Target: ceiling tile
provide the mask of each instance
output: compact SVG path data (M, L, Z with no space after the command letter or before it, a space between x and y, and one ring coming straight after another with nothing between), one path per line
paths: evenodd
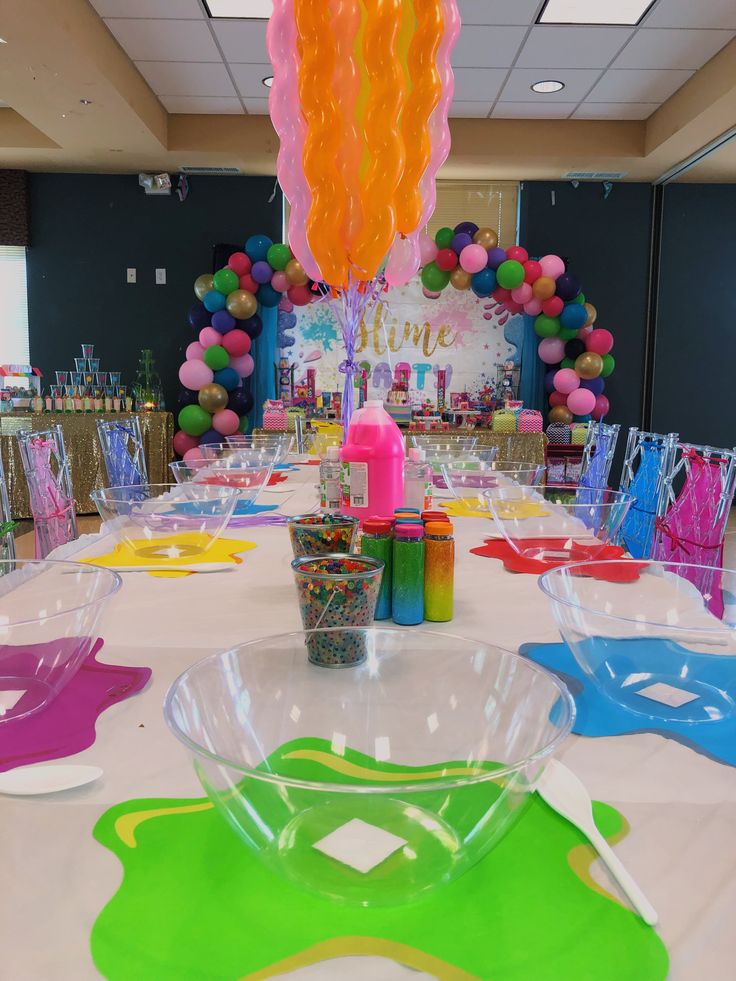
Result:
M459 8L463 24L508 25L528 25L535 19L539 5L539 0L489 0L459 0Z
M205 21L152 19L108 19L104 22L133 61L157 61L218 62L222 60L208 27Z
M596 68L601 70L609 64L633 32L627 28L546 26L537 26L532 29L521 51L515 67L548 67L556 65L568 68Z
M452 56L453 67L508 67L512 65L526 32L526 27L500 26L488 26L470 25L462 29Z
M455 97L459 101L482 101L487 102L496 98L507 74L507 70L503 68L458 68L454 70L455 82Z
M269 64L232 64L230 67L240 94L245 97L260 99L268 96L268 89L263 85L262 78L272 75L273 70Z
M659 108L660 103L597 103L585 102L575 110L572 118L583 119L630 120L646 119Z
M205 20L205 15L203 9L197 0L91 0L92 5L102 17L193 19Z
M733 0L707 0L697 3L692 0L661 0L644 20L641 26L652 27L687 27L705 29L709 28L732 29L736 30L736 5Z
M267 57L266 50L266 32L267 22L260 20L246 20L242 21L224 20L213 20L212 23L225 58L229 62L245 63L252 62L262 62Z
M664 102L692 76L693 72L688 70L658 70L654 69L638 70L608 70L589 95L587 102Z
M498 118L513 119L517 118L530 119L563 119L569 117L574 107L572 103L549 102L542 104L535 104L527 102L498 102L493 110L492 118Z
M204 114L243 114L243 109L239 98L219 97L173 96L162 96L160 100L169 113Z
M216 96L237 96L224 64L204 63L167 62L143 61L136 62L136 66L157 95Z
M683 69L699 69L735 36L732 31L709 30L647 29L638 31L613 64L612 68Z
M532 69L514 68L501 94L501 99L506 102L535 102L540 104L545 101L554 102L571 102L576 103L582 100L600 75L599 70L571 69L541 67ZM559 80L565 84L565 88L558 92L543 94L536 93L531 90L531 85L538 81L549 79Z
M247 109L250 114L268 115L268 98L261 99L255 98L248 98L243 100Z
M454 101L450 107L449 116L457 118L482 118L488 116L493 102L484 101L474 102L456 102Z

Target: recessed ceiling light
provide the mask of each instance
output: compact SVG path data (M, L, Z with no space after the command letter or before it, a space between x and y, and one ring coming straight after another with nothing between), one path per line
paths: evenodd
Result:
M546 0L545 6L537 20L539 24L624 25L637 25L653 5L656 0Z
M272 86L273 82L273 76L267 76L262 79L262 84L267 87L269 88Z
M561 91L565 87L564 83L558 80L541 80L531 85L531 90L537 93L547 94Z
M93 104L93 100L84 98L83 98L79 100L82 105L89 105Z
M7 42L5 38L0 37L0 43L2 44L6 44Z
M268 19L273 11L273 0L205 0L205 6L211 18L249 19Z

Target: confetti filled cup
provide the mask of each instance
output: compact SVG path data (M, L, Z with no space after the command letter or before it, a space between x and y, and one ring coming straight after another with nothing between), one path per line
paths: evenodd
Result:
M357 518L336 514L305 514L289 518L288 527L294 556L312 556L333 553L349 553L353 551L359 522Z
M365 633L353 630L323 629L328 628L367 626L373 623L384 565L382 561L371 557L346 554L328 554L297 557L292 562L303 625L307 633L308 661L324 667L349 667L362 663L366 657Z

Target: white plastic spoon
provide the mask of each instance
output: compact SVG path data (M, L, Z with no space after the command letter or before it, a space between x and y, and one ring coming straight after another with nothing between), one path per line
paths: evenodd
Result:
M104 773L98 766L62 764L60 765L40 765L19 768L0 774L0 794L18 796L49 794L79 787L96 780Z
M591 799L586 788L577 776L561 762L552 759L548 763L536 787L537 791L547 804L579 829L588 839L637 912L648 925L655 926L658 921L658 914L635 881L597 828L593 818Z

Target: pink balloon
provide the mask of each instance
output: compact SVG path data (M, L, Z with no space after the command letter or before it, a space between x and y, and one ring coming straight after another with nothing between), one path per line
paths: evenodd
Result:
M564 394L569 395L578 389L580 384L580 379L574 370L570 368L564 368L555 373L553 381L556 390ZM576 413L580 415L585 413Z
M200 342L194 341L189 344L186 349L186 360L203 360L204 348Z
M422 290L424 297L428 299L436 299L440 297L441 293L436 291L432 291L423 286Z
M419 238L419 245L420 257L422 266L426 265L435 260L438 250L438 248L434 240L424 231Z
M556 280L565 270L565 265L562 259L556 255L551 254L543 257L538 261L542 269L542 275Z
M202 452L198 445L188 450L183 454L183 461L189 463L193 461L198 461L202 459Z
M523 283L518 287L512 289L511 294L512 299L517 302L525 305L527 303L533 298L532 286L527 283Z
M254 362L252 356L247 353L239 357L231 358L229 367L231 367L238 373L239 377L244 378L248 377L253 373L254 367Z
M402 286L409 282L416 274L422 262L419 244L419 230L405 236L397 233L390 251L385 270L386 283L391 286Z
M284 271L280 270L275 271L271 279L271 287L278 292L286 292L290 285L291 285Z
M538 348L538 354L541 360L545 363L551 365L560 363L565 356L565 343L561 338L557 337L543 338L539 343ZM573 369L563 369L567 371ZM564 389L559 390L564 392Z
M180 429L173 437L173 447L176 454L182 457L189 451L198 447L199 441L197 437L190 436Z
M609 353L613 347L614 343L614 339L612 333L606 329L596 328L589 333L585 339L586 347L588 352L596 353L602 356Z
M562 405L567 405L567 395L557 391L555 391L550 394L549 399L549 403L550 407L554 407Z
M222 345L231 357L236 358L248 354L251 348L251 339L245 331L238 329L233 329L224 335L222 339Z
M234 271L238 277L240 277L250 272L252 265L251 261L245 252L235 252L230 257L227 264L228 268Z
M203 361L195 360L183 362L179 370L179 380L184 387L197 391L205 385L212 383L214 376L213 372Z
M210 326L202 328L199 334L199 342L204 349L221 343L222 339L222 335L214 328Z
M488 260L488 253L480 244L471 244L464 247L461 252L459 258L460 266L467 272L473 274L479 272L486 267Z
M604 395L598 395L595 400L595 405L592 410L592 416L595 421L598 421L608 414L610 407L609 399Z
M524 304L524 312L532 316L538 316L542 311L542 303L543 302L534 297Z
M214 414L212 420L212 428L224 436L233 435L238 431L240 420L239 416L233 411L229 409L223 409Z
M592 412L596 405L596 397L593 392L585 388L579 388L568 395L567 404L568 409L575 415L585 415Z

